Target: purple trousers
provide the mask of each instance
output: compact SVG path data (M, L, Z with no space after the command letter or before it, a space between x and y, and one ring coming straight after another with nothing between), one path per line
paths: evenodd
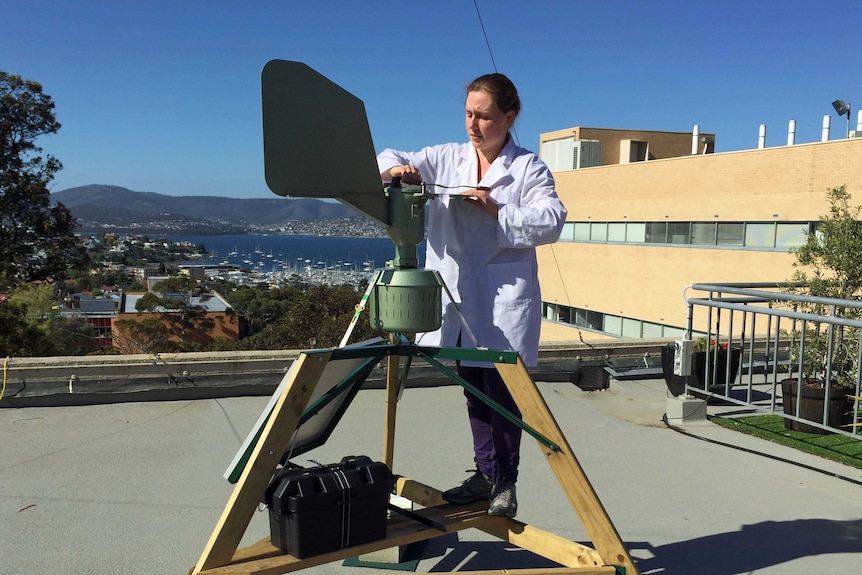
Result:
M518 473L521 428L506 419L465 389L468 415L473 437L475 462L478 470L489 477L495 483L505 480L516 482ZM457 371L459 376L494 400L514 415L520 418L521 414L496 368L465 367L458 364Z

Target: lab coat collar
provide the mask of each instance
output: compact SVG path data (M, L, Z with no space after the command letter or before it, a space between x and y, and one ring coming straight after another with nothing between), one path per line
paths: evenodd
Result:
M517 154L517 147L510 133L502 150L480 182L476 182L478 161L476 148L469 144L465 145L463 149L460 164L457 169L460 176L472 185L481 185L492 188L510 178L509 169Z

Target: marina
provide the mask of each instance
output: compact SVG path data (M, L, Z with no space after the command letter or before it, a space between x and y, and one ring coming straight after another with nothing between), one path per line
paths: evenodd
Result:
M204 266L208 277L219 278L241 285L264 283L281 285L297 281L314 285L339 285L346 284L358 286L364 281L370 280L375 270L383 267L395 254L394 246L389 238L360 238L299 235L224 235L220 236L168 236L169 241L186 242L205 248L206 252L200 259L185 262L183 266ZM424 243L420 248L420 266L424 259Z

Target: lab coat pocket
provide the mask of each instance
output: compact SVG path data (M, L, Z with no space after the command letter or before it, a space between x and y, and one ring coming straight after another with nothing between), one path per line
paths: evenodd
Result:
M489 291L493 300L495 309L515 310L529 304L533 300L535 287L533 283L530 262L508 262L487 265L487 275Z
M515 190L508 187L492 191L491 196L498 204L511 205L519 207L521 202L521 195Z

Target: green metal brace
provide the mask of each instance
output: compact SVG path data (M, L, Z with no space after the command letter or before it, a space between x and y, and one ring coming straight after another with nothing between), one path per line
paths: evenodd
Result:
M419 355L431 365L443 373L452 380L456 382L489 407L533 437L545 446L555 452L560 452L562 449L543 435L527 424L521 419L517 417L494 400L476 388L451 370L420 350Z
M365 381L377 362L389 355L396 355L408 358L420 357L451 380L457 383L503 417L533 437L543 445L555 452L562 452L561 447L550 440L510 412L498 403L463 379L453 371L442 364L437 360L467 360L494 363L516 364L518 357L518 352L463 348L446 348L418 346L414 344L393 344L383 343L357 348L342 348L311 350L304 353L311 356L320 353L331 353L330 360L365 358L363 362L335 386L303 410L297 427L311 418L346 391L356 392ZM252 448L250 445L245 456L232 471L228 481L235 484L246 464ZM406 378L410 365L409 361L404 367L404 371L401 375L402 383ZM257 443L263 428L256 431L252 446Z
M518 360L517 352L484 349L418 346L414 344L385 344L345 349L340 348L332 350L331 360L361 357L383 355L396 355L409 358L415 356L421 357L430 365L467 390L481 401L554 452L562 451L561 447L556 444L514 415L491 398L464 380L437 360L465 360L494 363L516 364ZM401 377L406 378L406 371Z

